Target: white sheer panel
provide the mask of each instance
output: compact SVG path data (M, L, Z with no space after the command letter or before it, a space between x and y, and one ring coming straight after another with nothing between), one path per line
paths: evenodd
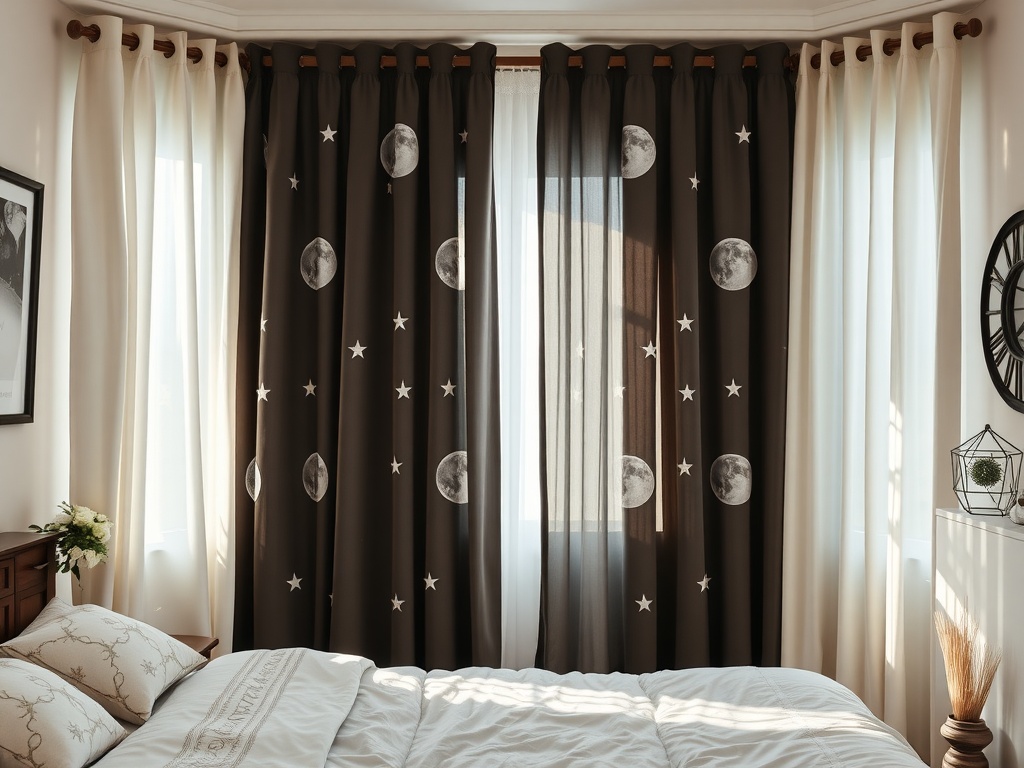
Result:
M537 210L537 123L539 88L539 71L498 71L495 76L495 104L493 158L496 213L498 239L502 449L502 666L519 669L534 666L537 645L540 599L540 544L539 385L539 268Z
M102 40L115 42L99 49L84 41L75 117L73 210L74 270L72 321L73 365L91 372L72 388L71 498L112 516L115 525L110 564L87 573L80 598L141 618L169 632L218 635L224 648L230 646L233 581L232 573L234 349L237 321L237 267L244 101L236 46L225 46L229 66L216 67L214 40L189 41L183 32L169 35L177 50L171 58L154 51L152 26L126 27L141 39L135 52L120 46L121 20L99 16ZM202 60L191 64L184 53L189 45L202 49ZM98 90L114 95L95 104L89 97Z
M934 506L948 503L949 478L937 468L948 466L948 449L958 442L960 402L959 56L952 14L939 14L932 25L905 24L899 58L885 55L881 45L893 32L871 32L872 57L860 63L854 52L865 40L845 40L846 64L833 68L828 59L835 45L823 43L820 73L805 66L811 50L805 46L797 92L798 119L792 261L782 664L825 672L854 690L876 714L901 731L927 760L928 744L931 524ZM913 46L914 33L934 29L935 50Z

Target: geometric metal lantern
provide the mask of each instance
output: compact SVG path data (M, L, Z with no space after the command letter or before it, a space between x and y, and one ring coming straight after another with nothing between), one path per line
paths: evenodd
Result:
M1022 452L997 434L986 424L984 430L951 451L954 490L961 505L971 515L1006 515L1012 506L1017 503L1022 459Z

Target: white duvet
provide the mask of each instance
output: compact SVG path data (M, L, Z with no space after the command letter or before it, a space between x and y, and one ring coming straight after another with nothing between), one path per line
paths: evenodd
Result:
M619 768L729 766L748 768L809 768L813 766L919 768L923 765L900 735L877 720L849 690L821 676L799 670L738 668L667 671L644 675L555 674L539 670L518 671L477 668L426 673L414 668L377 669L367 659L298 649L236 653L216 660L181 683L161 701L153 717L96 765L100 768L136 768L140 766L302 768L552 766L615 766Z

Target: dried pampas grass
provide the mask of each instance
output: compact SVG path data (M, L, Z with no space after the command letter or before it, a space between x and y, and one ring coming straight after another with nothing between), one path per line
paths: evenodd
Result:
M936 610L934 617L939 641L946 668L946 676L952 707L952 717L962 721L979 721L997 669L1001 660L1001 651L992 649L981 643L978 638L979 629L977 623L962 610L957 621Z

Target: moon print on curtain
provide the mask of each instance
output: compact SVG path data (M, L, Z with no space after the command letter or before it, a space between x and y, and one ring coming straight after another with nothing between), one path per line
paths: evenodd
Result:
M317 67L299 67L300 47L274 45L272 71L263 67L264 50L249 50L256 67L248 85L239 381L247 384L238 422L238 450L248 467L238 523L237 648L302 645L366 655L379 663L447 667L500 663L500 486L498 473L496 292L491 151L494 46L479 44L467 51L472 65L453 70L454 46L439 44L422 51L406 43L390 51L369 43L348 51L333 45L316 46ZM355 67L337 67L343 53L355 57ZM383 54L396 56L397 67L381 68ZM416 67L416 56L426 53L431 67Z
M715 68L694 67L695 49L684 43L664 52L643 44L625 48L625 70L608 66L613 49L591 45L575 53L561 44L543 48L539 147L543 312L544 457L542 619L538 664L556 670L643 672L663 667L778 663L787 314L792 92L783 69L784 45L771 45L749 52L738 46L715 48ZM672 68L653 67L657 53L671 55ZM567 66L572 53L582 56L582 68ZM756 56L757 68L744 68L747 53Z

